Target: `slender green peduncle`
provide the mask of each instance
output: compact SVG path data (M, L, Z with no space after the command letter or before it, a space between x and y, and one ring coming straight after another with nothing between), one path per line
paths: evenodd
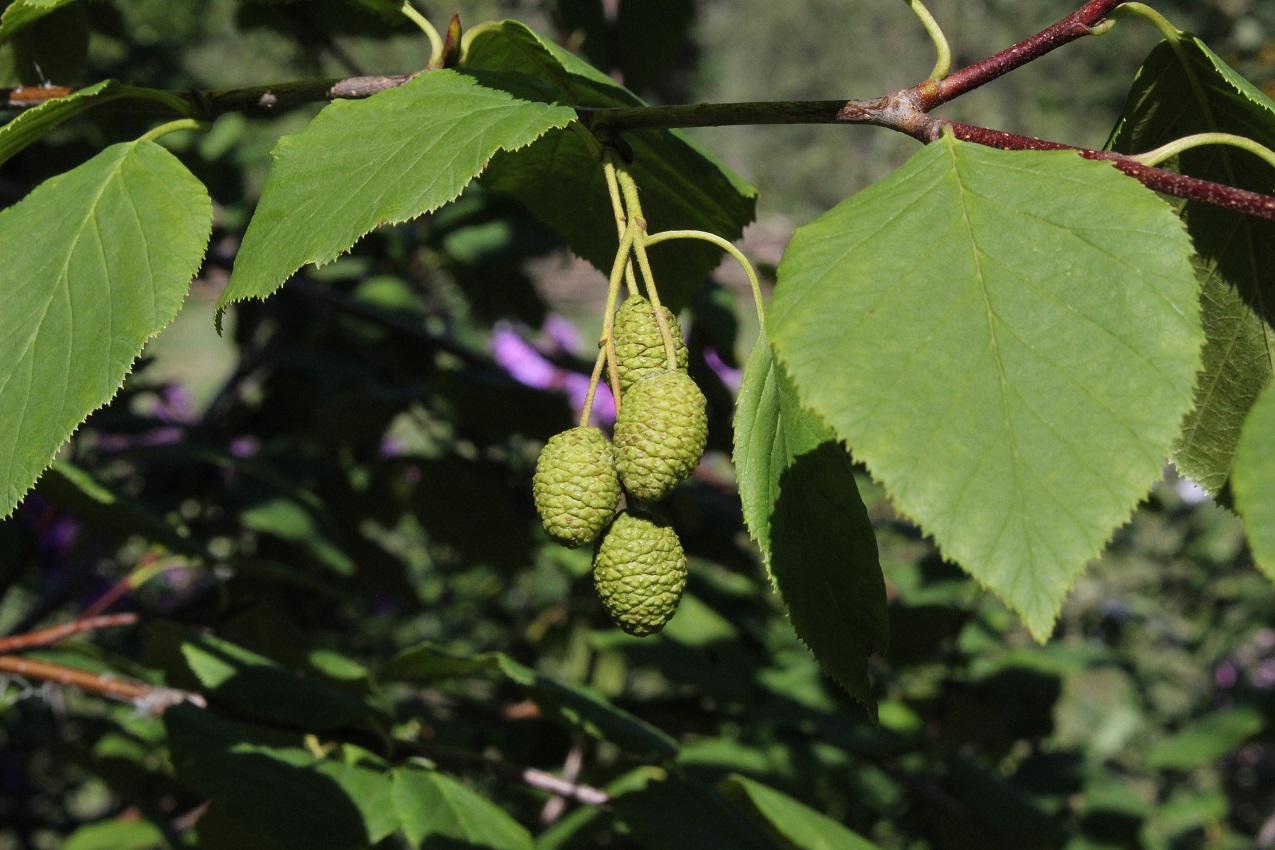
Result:
M662 336L666 355L667 370L674 372L677 368L676 351L668 321L665 316L654 277L645 248L647 226L641 208L636 185L628 171L620 163L617 167L617 176L627 214L628 228L638 230L632 244L632 250L646 285L646 293Z
M646 236L645 243L647 247L679 239L696 239L716 245L732 256L742 267L749 281L752 291L760 328L765 329L765 307L759 279L754 268L743 252L729 241L715 234L698 230L670 230Z
M211 122L190 118L183 118L166 123L151 129L140 137L138 141L155 141L170 133L188 130L194 130L206 133L211 126Z

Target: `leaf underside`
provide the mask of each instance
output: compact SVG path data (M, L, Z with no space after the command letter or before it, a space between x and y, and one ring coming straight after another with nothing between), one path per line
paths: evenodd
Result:
M1257 401L1245 426L1236 451L1234 485L1236 509L1243 518L1254 559L1257 565L1271 580L1275 582L1275 383L1270 383Z
M1065 152L1004 152L944 139L924 148L889 178L859 193L795 234L781 265L770 316L771 342L802 397L888 489L897 507L931 534L943 553L1004 599L1039 640L1047 638L1066 592L1156 479L1190 406L1202 339L1189 241L1173 211L1156 196L1108 166Z
M1200 282L1202 319L1207 341L1193 410L1188 416L1173 456L1176 467L1212 494L1219 494L1228 480L1243 422L1275 369L1275 222L1237 214L1212 205L1174 199L1196 247L1195 269ZM1197 39L1187 38L1174 45L1164 41L1154 49L1139 72L1108 147L1127 153L1142 152L1195 133L1225 132L1244 136L1275 149L1275 102L1236 73ZM1252 154L1229 146L1213 145L1188 151L1164 166L1200 178L1268 194L1275 190L1275 169Z
M771 347L763 336L755 345L746 366L737 409L734 459L745 518L799 637L808 645L826 672L834 678L875 717L876 710L866 667L870 651L886 651L889 637L884 586L873 529L857 488L849 458L825 425L800 405L793 384L773 360Z
M561 235L577 255L608 273L617 247L615 220L598 156L577 132L561 130L550 132L523 151L497 156L483 178L484 185L511 195ZM734 242L754 218L756 190L677 132L641 131L624 134L631 158L630 171L641 193L643 210L652 231L701 228ZM525 74L553 85L561 102L583 107L633 107L643 102L596 69L513 20L478 27L469 34L464 66ZM662 299L677 312L721 260L721 250L700 241L680 240L651 249L651 262Z

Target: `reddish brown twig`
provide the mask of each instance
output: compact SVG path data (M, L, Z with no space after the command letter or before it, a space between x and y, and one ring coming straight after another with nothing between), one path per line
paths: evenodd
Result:
M1149 188L1162 193L1229 209L1247 215L1275 221L1275 197L1233 187L1145 165L1126 155L1112 151L1081 148L955 122L932 119L934 123L926 126L927 142L937 138L943 126L951 127L957 138L988 146L1010 150L1073 150L1088 159L1110 162L1114 167L1134 178Z
M203 708L206 704L202 696L189 692L116 678L109 674L98 674L55 663L29 659L13 654L0 654L0 674L6 673L26 679L53 683L99 694L117 700L134 704L141 712L158 715L169 706L189 701ZM0 638L0 653L14 653L55 644L72 636L101 629L134 625L139 621L135 612L79 618L72 622L24 634Z
M201 707L207 707L203 697L194 693L132 681L118 679L109 674L98 674L59 664L29 659L12 655L0 655L0 673L6 673L26 679L48 682L99 694L119 701L131 703L142 713L160 715L167 707L184 702L190 702Z
M46 86L21 86L5 89L0 89L0 109L25 109L41 105L45 102L72 94L76 90L72 87L48 85Z
M1090 0L1079 9L1049 27L992 56L957 71L940 81L928 80L900 92L867 100L737 103L680 105L662 107L576 108L582 123L604 140L632 130L753 124L864 124L889 128L928 142L937 138L943 125L951 126L960 139L1009 150L1071 149L1088 158L1107 161L1155 191L1275 221L1275 198L1143 165L1127 156L1093 149L1076 148L1030 137L945 121L928 115L928 111L1077 39L1090 35L1121 0ZM407 83L415 74L287 83L218 92L162 93L189 103L189 115L207 119L233 111L281 110L313 102L365 97ZM56 87L26 87L0 91L0 109L31 107L74 90ZM161 112L173 110L158 101L131 102L129 107Z
M1093 33L1093 28L1122 1L1120 0L1091 0L1080 9L1051 26L999 53L954 72L936 84L928 81L916 87L919 97L917 106L924 111L928 111L1042 56L1061 46Z
M0 638L0 653L13 653L54 644L74 635L101 629L134 625L139 619L133 612L109 615L84 617L69 623L19 635Z

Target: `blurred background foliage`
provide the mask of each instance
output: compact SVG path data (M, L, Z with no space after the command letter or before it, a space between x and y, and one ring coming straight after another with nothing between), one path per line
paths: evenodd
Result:
M0 529L0 633L14 634L77 618L123 585L113 609L140 611L146 625L72 641L35 657L205 691L221 716L271 743L300 745L307 733L376 751L377 743L302 701L263 707L261 693L211 692L190 659L201 634L249 649L374 712L398 749L453 772L527 826L543 848L811 846L763 831L736 837L695 806L728 775L754 777L887 848L1140 848L1168 850L1275 847L1275 593L1253 568L1236 518L1169 473L1070 596L1053 640L1037 646L1004 607L943 561L864 476L890 593L892 649L874 662L880 729L827 678L792 634L743 529L729 463L732 386L755 327L730 275L708 282L689 310L692 368L714 410L709 459L668 505L692 560L689 594L664 634L642 642L612 629L589 584L589 554L549 544L534 517L528 481L541 442L571 424L602 299L602 278L567 256L554 236L509 201L475 186L458 203L420 221L379 231L334 265L301 273L273 299L236 308L221 339L213 331L210 305L227 274L277 138L304 125L317 107L282 115L226 115L203 137L169 137L217 202L213 247L183 315L154 342L117 399L83 426L63 455L121 497L110 511L53 472ZM455 4L465 25L510 15L556 37L656 102L863 97L911 85L932 67L931 48L903 2L822 0L473 2ZM218 89L286 79L413 71L428 59L421 34L374 0L126 2L70 4L0 59L6 82L81 84L107 76L169 89ZM297 846L284 835L254 834L252 806L218 795L177 767L175 727L88 694L7 678L0 684L0 849L108 846L93 829L122 822L152 824L149 846ZM702 129L691 134L761 189L761 214L744 247L764 261L775 261L792 227L895 168L916 146L879 130L832 127ZM945 114L998 128L1100 147L1155 32L1130 20L1102 38L1081 41L949 106ZM1270 92L1275 85L1275 6L1260 0L1156 3ZM594 728L560 705L561 693L477 666L432 673L425 685L388 674L387 660L424 642L467 659L491 651L630 713L670 737ZM963 64L1005 47L1078 6L1056 0L936 0L932 7ZM70 123L0 168L0 203L12 203L40 180L148 127L146 117L101 111ZM567 803L517 780L523 766L625 794L606 809ZM441 27L453 6L420 4ZM685 830L695 820L714 837L706 843Z

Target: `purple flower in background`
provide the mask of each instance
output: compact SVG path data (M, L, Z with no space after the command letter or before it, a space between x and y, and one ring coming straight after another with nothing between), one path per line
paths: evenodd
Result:
M582 339L576 326L564 318L556 314L550 314L545 320L541 338L554 346L555 350L576 353L581 349Z
M1233 652L1216 667L1214 677L1216 686L1223 689L1234 687L1239 681L1242 672L1252 687L1258 690L1267 691L1275 689L1275 629L1263 628L1254 633L1248 640Z
M49 568L62 566L76 543L81 528L77 520L53 506L37 495L30 495L19 508L19 517L35 538L35 546L39 559Z
M255 437L247 435L242 435L232 439L227 446L228 453L237 458L249 458L254 456L259 452L260 448L259 442Z
M566 394L576 414L582 410L589 386L589 376L561 368L550 362L542 351L577 353L581 346L579 333L571 323L559 316L551 315L545 322L544 329L537 338L535 346L528 342L508 323L498 323L493 332L492 345L493 357L515 380L527 386ZM604 382L595 394L590 420L596 425L613 423L615 415L614 401Z
M186 386L175 383L167 383L155 388L154 392L141 398L135 405L135 410L154 419L158 425L140 433L122 433L100 432L97 439L100 448L107 451L119 451L138 446L155 446L179 443L185 436L185 427L194 420L193 402Z
M1222 689L1229 689L1234 687L1238 681L1238 672L1236 666L1232 663L1228 661L1224 661L1215 667L1214 674L1214 683L1217 688Z
M704 358L706 363L732 392L737 392L742 384L743 371L729 366L724 362L718 352L714 349L705 349Z

